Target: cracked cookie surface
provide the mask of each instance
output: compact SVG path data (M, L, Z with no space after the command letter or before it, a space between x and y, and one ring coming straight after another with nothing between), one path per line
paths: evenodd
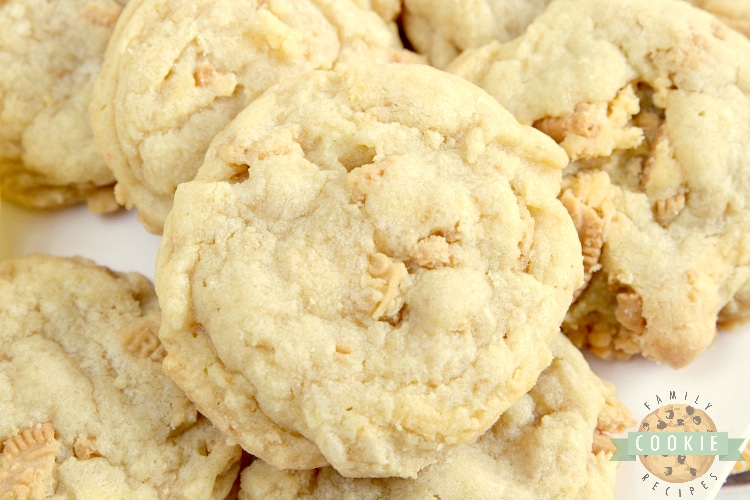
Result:
M572 159L564 174L562 197L577 222L586 255L589 286L581 291L563 326L574 341L605 358L627 358L637 354L678 367L687 364L712 344L717 334L717 322L728 325L746 320L749 315L747 292L750 273L750 225L748 172L750 168L750 42L711 15L684 2L661 0L608 4L587 0L564 0L551 3L520 38L506 44L493 43L465 52L448 69L485 88L523 123L531 124L553 137Z
M165 376L158 354L156 333L159 323L159 309L151 282L137 273L116 273L83 259L36 255L0 262L0 442L4 443L0 457L0 498L196 498L224 498L238 473L241 450L199 414L183 392Z
M494 40L505 42L519 36L525 29L544 9L551 0L403 0L403 23L405 35L416 51L427 56L431 64L439 68L444 68L466 49L479 47Z
M475 442L452 449L438 462L423 469L416 479L385 478L379 479L343 477L330 467L307 471L278 470L259 459L243 470L239 500L342 498L410 500L432 498L450 499L463 498L499 499L518 498L574 498L595 500L614 497L616 462L608 461L615 449L609 437L634 424L629 412L615 396L612 386L596 377L576 347L561 334L552 343L553 362L541 375L533 388L502 415L492 428Z
M325 69L362 60L373 62L387 62L406 55L394 30L374 12L347 0L259 1L233 0L180 2L172 0L133 0L124 10L106 53L102 70L95 85L91 108L96 139L117 181L115 192L118 200L128 208L135 207L144 226L153 233L161 233L177 184L193 178L213 137L244 107L277 80L295 76L311 70Z
M476 440L512 403L526 393L550 360L549 347L582 276L580 248L572 222L556 196L566 156L549 138L529 127L522 127L487 94L467 82L428 66L394 64L341 71L320 71L276 85L248 107L214 141L196 179L178 188L159 251L156 270L157 290L164 313L160 337L167 350L165 369L215 424L237 439L247 451L283 468L313 468L329 463L346 476L411 476L437 458L443 448Z
M0 66L3 70L0 74L0 183L5 199L26 207L39 208L56 208L87 201L92 211L107 212L117 208L112 192L114 177L96 146L90 122L88 107L95 78L98 74L108 41L125 0L74 0L62 2L49 2L38 0L10 0L0 3Z

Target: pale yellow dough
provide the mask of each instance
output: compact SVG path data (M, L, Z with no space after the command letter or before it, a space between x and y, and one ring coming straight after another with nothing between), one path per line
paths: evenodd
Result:
M697 6L712 13L731 27L747 36L750 36L750 1L746 0L687 0L692 4Z
M69 0L61 1L27 0L7 0L0 3L0 126L0 186L7 201L31 208L57 208L86 201L92 211L107 212L118 208L111 191L115 178L95 144L88 111L94 81L99 71L107 43L125 0Z
M464 53L447 69L480 85L511 111L521 123L532 124L552 137L566 150L572 162L566 169L561 197L574 218L583 243L588 283L571 309L562 328L577 343L606 358L626 358L637 354L678 367L689 363L714 342L718 322L729 324L745 320L750 312L750 209L750 41L706 12L676 0L622 0L607 2L588 0L555 0L516 40L503 44L495 42Z
M556 197L566 156L547 136L519 124L479 87L428 66L393 63L311 73L279 83L253 102L214 141L196 178L179 186L166 224L156 266L157 290L164 313L160 336L166 348L165 370L217 426L233 437L249 452L281 468L313 468L329 463L345 476L413 476L451 447L478 439L512 403L524 395L551 360L549 347L582 276L581 250L571 219Z
M193 178L202 162L209 142L236 114L274 82L310 71L364 60L367 64L408 58L394 29L373 11L359 6L350 0L196 0L189 2L170 0L132 0L125 9L106 53L103 67L95 86L91 109L95 137L117 181L115 192L118 201L129 208L136 207L140 220L149 231L159 234L170 208L176 186Z
M525 29L544 9L551 0L403 0L403 26L407 39L418 53L426 55L430 63L439 68L445 68L451 61L465 50L481 46L494 40L504 42L519 36Z
M137 273L120 274L83 259L35 255L0 262L0 444L0 498L47 499L224 499L238 474L241 449L202 417L180 389L167 378L160 365L165 352L158 339L159 309L151 282Z
M416 479L352 479L343 477L330 467L309 471L279 470L259 460L243 470L239 500L261 500L271 498L278 500L343 499L348 500L412 500L423 499L462 500L466 499L503 500L575 499L584 500L604 500L614 498L616 462L609 461L614 449L609 437L611 433L620 432L634 423L627 409L615 396L611 385L602 381L592 372L583 355L561 334L552 344L554 361L541 375L533 388L501 416L497 423L475 443L461 446L448 453L438 462L424 469Z

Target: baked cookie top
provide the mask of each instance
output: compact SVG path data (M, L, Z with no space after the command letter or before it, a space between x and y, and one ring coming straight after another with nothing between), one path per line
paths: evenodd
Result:
M515 401L526 393L551 359L549 347L582 276L580 248L572 222L556 196L566 156L546 135L520 125L487 94L472 84L429 66L396 64L311 73L279 83L253 102L215 139L195 180L179 186L164 232L156 266L156 284L164 314L160 335L168 352L164 368L215 424L236 438L248 452L283 468L310 468L328 462L346 476L412 476L448 446L476 440Z
M727 320L744 317L750 301L737 295L750 276L750 212L747 208L750 186L748 182L750 147L750 41L709 14L686 3L667 0L600 2L589 0L562 0L551 3L520 38L506 44L494 43L465 52L448 69L482 86L523 123L534 125L557 140L570 156L562 196L577 225L589 263L590 283L572 307L564 328L579 345L587 345L604 357L628 357L636 353L682 367L713 343L723 308L730 307Z
M611 385L599 379L590 369L582 355L562 334L552 344L553 360L532 389L502 415L495 425L475 443L463 445L450 451L438 462L423 469L416 479L385 478L377 479L343 477L330 467L304 471L279 470L260 460L243 469L239 500L251 500L268 498L287 499L340 498L375 499L395 499L456 498L510 499L571 498L598 500L614 496L616 462L609 461L614 449L609 437L611 433L620 432L634 423L627 409L615 396Z
M380 17L389 22L396 23L402 11L402 4L401 0L353 0L355 4L367 9L375 11ZM393 27L398 31L398 27L394 25Z
M136 207L141 221L150 232L161 233L177 184L193 178L202 162L209 142L235 115L275 81L316 69L326 69L363 59L369 62L386 62L400 57L405 53L396 32L373 11L358 6L350 0L276 0L271 2L251 0L199 0L188 2L169 0L133 0L126 8L109 45L102 70L96 83L91 110L96 139L117 179L116 197L126 207Z
M494 40L505 42L518 36L544 9L550 0L403 0L403 27L407 39L418 53L426 55L431 64L439 68L444 68L454 59L466 49L479 47Z
M746 36L750 36L750 3L742 1L732 0L686 0L691 3L714 14L721 20L733 28Z
M0 498L172 498L225 498L239 470L240 448L199 415L184 393L166 377L160 365L165 352L158 339L159 309L151 282L137 273L119 274L82 259L37 255L0 262L0 442L4 442L0 456Z
M41 0L8 0L0 3L0 89L0 185L7 200L25 206L39 208L55 208L88 200L93 211L110 211L117 207L112 195L113 175L96 147L91 127L88 109L93 83L99 70L107 43L124 1L104 0L70 0L63 2L49 2Z

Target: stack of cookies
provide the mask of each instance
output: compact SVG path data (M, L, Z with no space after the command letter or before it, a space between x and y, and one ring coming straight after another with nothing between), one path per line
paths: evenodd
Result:
M612 436L634 423L612 387L594 374L580 350L613 360L639 355L678 367L690 362L715 341L718 325L738 324L750 316L750 214L746 209L750 137L750 41L737 31L743 20L726 9L712 13L680 0L561 0L530 2L480 1L471 12L461 1L368 0L97 0L56 2L8 0L0 5L0 59L10 71L0 76L0 185L4 197L22 206L51 209L86 201L93 212L134 209L144 230L161 237L153 284L140 274L110 270L81 258L29 255L0 263L0 442L0 496L14 498L444 498L608 498L615 490Z

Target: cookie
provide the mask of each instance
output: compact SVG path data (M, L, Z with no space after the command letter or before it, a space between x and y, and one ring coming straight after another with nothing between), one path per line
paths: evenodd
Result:
M712 419L703 410L684 404L670 404L662 407L652 412L644 418L638 430L642 432L716 432L717 428ZM673 483L679 483L691 481L701 476L707 472L715 460L715 455L642 455L638 458L646 469L660 479Z
M576 220L589 273L589 283L573 305L562 328L580 345L605 358L628 358L637 354L678 367L686 365L712 344L717 334L717 320L730 325L747 318L750 269L750 213L746 208L750 193L748 158L750 154L750 79L750 42L711 15L684 2L666 0L607 3L586 0L555 1L513 43L493 43L464 52L448 69L480 85L511 111L522 124L532 124L552 137L565 149L571 160L564 173L562 197Z
M460 0L403 0L403 25L405 36L417 52L426 55L430 63L439 68L444 68L464 50L481 46L494 40L504 42L519 36L536 16L540 14L551 0L475 0L468 2Z
M363 8L375 11L377 14L387 22L396 23L401 13L402 6L401 4L401 0L353 0L355 4L356 4ZM394 23L393 27L398 31L398 28Z
M0 65L3 69L0 75L0 186L7 201L33 208L57 208L87 201L92 211L107 212L118 208L112 193L114 177L94 141L88 110L93 84L98 73L107 43L125 0L69 0L62 2L50 2L39 0L7 0L0 4Z
M158 339L159 309L151 282L137 273L116 273L85 259L35 255L0 262L0 440L3 444L0 456L0 498L224 498L238 473L241 449L200 416L182 391L167 378L160 365L165 352Z
M582 354L561 334L552 345L554 361L540 376L534 388L502 415L496 424L475 443L463 445L450 451L437 463L422 470L416 479L383 478L377 479L343 477L330 467L309 471L279 470L259 460L243 470L239 500L274 498L280 500L293 499L353 498L362 499L417 499L432 498L451 499L566 498L594 499L613 498L616 463L609 461L613 448L608 436L610 432L619 432L633 423L629 413L614 395L612 386L602 381L591 371ZM598 443L610 443L603 449Z
M312 468L327 462L346 476L414 476L419 469L436 460L443 448L477 440L514 401L527 392L551 359L549 347L582 276L580 247L573 224L556 196L566 156L552 140L530 127L522 127L482 89L430 66L395 64L315 72L277 84L252 103L215 139L195 180L179 185L162 239L156 266L156 284L164 314L160 336L166 348L165 369L216 425L236 439L248 452L282 468Z
M734 0L687 0L692 4L714 14L722 21L728 25L746 36L750 36L750 3Z
M109 44L102 70L96 82L91 108L96 140L117 180L115 192L118 201L129 208L136 207L140 220L149 231L160 234L177 185L193 178L202 162L209 142L236 114L274 82L310 71L358 61L384 62L400 58L405 54L396 32L373 11L359 7L350 0L257 1L235 0L205 0L186 2L171 0L136 0L128 4Z

